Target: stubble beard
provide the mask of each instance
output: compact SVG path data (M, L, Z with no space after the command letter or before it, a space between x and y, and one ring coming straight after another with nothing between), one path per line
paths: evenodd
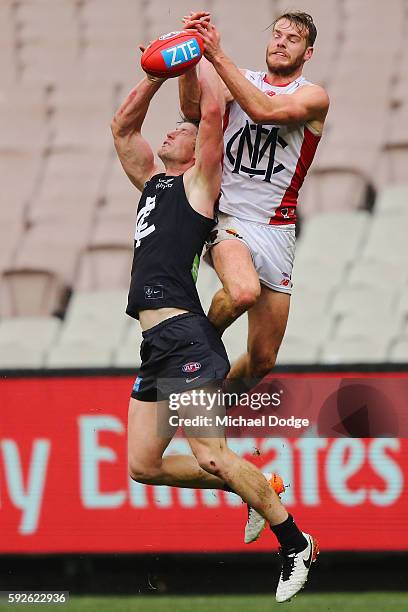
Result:
M303 56L299 56L293 63L285 66L274 66L270 64L267 59L267 64L269 72L277 76L288 77L292 76L294 74L303 66L304 62Z

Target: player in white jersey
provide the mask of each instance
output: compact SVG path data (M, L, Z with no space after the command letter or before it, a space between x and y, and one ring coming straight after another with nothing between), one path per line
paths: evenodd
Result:
M240 379L247 377L261 378L273 368L287 324L292 284L291 277L294 256L297 195L314 156L323 128L329 105L328 95L322 87L310 83L302 76L303 64L312 57L317 32L311 16L304 13L286 13L275 20L266 53L267 72L240 70L220 47L220 34L211 22L209 13L199 11L184 18L184 27L197 29L205 42L205 56L214 66L225 86L224 152L222 185L219 206L219 222L210 243L212 263L224 287L214 296L208 315L213 324L222 332L239 316L248 309L248 350L231 368L229 379ZM308 547L301 550L300 545L295 551L283 551L284 563L277 593L277 601L287 600L310 566L303 558ZM194 69L179 79L182 111L188 118L197 118L197 79ZM250 509L245 536L246 543L257 539L265 523L257 513Z

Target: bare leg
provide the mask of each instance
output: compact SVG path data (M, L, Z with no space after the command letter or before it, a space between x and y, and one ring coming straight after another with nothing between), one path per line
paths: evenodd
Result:
M151 402L142 402L131 398L129 406L128 425L128 459L130 476L135 480L148 484L164 485L189 488L198 488L221 489L226 485L223 480L216 476L207 472L200 467L195 457L190 455L173 455L162 457L165 450L171 441L171 437L163 438L159 437L157 432L158 404Z
M161 457L171 440L171 436L160 438L157 433L157 422L160 406L155 403L141 402L131 398L129 409L129 426L128 430L129 450L129 469L131 477L141 483L193 488L203 488L222 489L226 484L246 502L255 509L268 521L273 525L281 523L289 516L278 497L261 472L249 462L239 457L228 448L224 438L187 438L194 455ZM189 407L184 410L184 416L188 416L189 410L198 413L197 407ZM200 406L201 411L205 411L205 406Z
M254 267L249 250L244 243L237 239L223 241L213 247L211 253L214 267L224 287L216 293L212 301L208 315L209 320L223 333L227 327L256 302L260 294L260 286L258 276Z
M290 295L282 292L276 292L262 285L260 297L248 312L248 352L243 354L232 366L228 375L228 379L236 379L248 377L262 378L273 369L286 328L288 318L290 302Z
M233 453L227 446L225 439L219 438L191 438L189 442L200 466L210 473L219 477L247 503L266 519L272 525L280 524L288 518L288 514L277 495L260 471L252 464Z

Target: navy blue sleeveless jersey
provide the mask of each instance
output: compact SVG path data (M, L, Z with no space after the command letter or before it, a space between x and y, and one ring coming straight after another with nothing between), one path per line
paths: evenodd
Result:
M209 233L214 226L215 221L202 215L194 210L188 202L184 188L183 175L173 177L160 174L154 176L146 183L138 205L131 280L126 313L135 318L139 318L139 311L169 307L184 309L193 313L204 314L195 284L202 250Z

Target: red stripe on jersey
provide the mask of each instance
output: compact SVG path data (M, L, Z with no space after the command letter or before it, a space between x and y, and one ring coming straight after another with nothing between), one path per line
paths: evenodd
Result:
M229 124L230 112L230 106L228 105L225 110L224 116L223 119L223 132L224 134Z
M226 106L226 107L223 119L223 132L224 134L229 124L230 112L230 105ZM219 202L221 195L221 191L214 205L215 211L218 211L219 206ZM222 169L224 166L224 153L223 151L221 158L221 163Z
M224 134L229 124L230 112L230 106L227 106L224 114L223 121L223 132ZM221 162L222 168L224 165L224 152L221 157Z
M285 193L281 202L280 206L276 209L275 214L270 220L269 224L283 224L294 223L296 219L296 209L298 194L303 183L308 170L312 162L321 137L314 134L305 126L304 129L304 137L297 165L290 184Z
M276 87L286 87L291 84L292 81L287 83L281 84L271 84L267 79L267 75L265 75L263 79L264 82L271 86Z

